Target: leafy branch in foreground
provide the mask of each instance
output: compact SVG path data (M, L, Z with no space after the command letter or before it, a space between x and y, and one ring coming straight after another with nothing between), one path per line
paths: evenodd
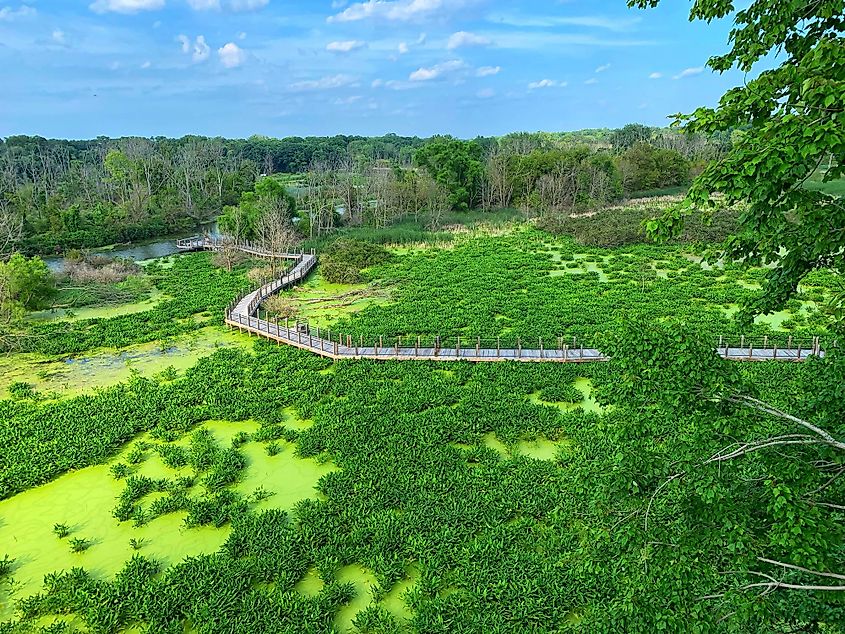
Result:
M675 123L691 133L737 132L732 150L720 160L709 165L691 187L685 203L668 211L661 219L647 222L647 230L653 238L666 239L679 233L685 218L702 210L706 216L715 208L717 193L728 204L748 202L740 218L740 230L725 242L720 257L743 261L751 265L776 264L768 274L764 291L752 309L766 313L778 309L793 295L807 272L826 267L841 275L845 270L845 204L842 199L802 187L824 164L823 181L839 179L845 174L845 43L843 36L845 0L753 0L746 9L735 11L734 3L721 0L696 0L689 19L708 21L732 16L735 24L729 38L730 52L710 59L708 66L719 73L735 68L749 74L758 62L771 54L781 61L777 67L761 72L758 77L728 91L716 108L700 108L690 115L676 115ZM629 6L643 8L656 6L660 0L629 0Z
M651 409L671 409L681 416L699 414L712 421L712 428L703 431L719 449L709 455L694 456L654 489L644 514L644 531L649 532L649 521L656 498L674 483L699 477L709 466L716 465L722 474L723 463L735 465L730 476L760 483L751 490L760 497L761 511L766 513L766 525L773 534L783 533L770 544L790 559L812 561L817 565L813 568L758 555L755 560L770 565L789 578L775 578L774 571L734 570L726 574L749 575L758 579L701 598L721 598L729 591L761 590L763 596L779 589L834 592L845 591L843 584L828 585L805 581L807 575L845 581L845 575L830 572L824 568L845 565L838 548L829 546L838 542L836 523L819 512L841 513L845 507L820 498L841 489L840 477L845 473L845 447L841 417L830 413L841 408L841 380L844 361L835 355L809 362L819 374L801 388L815 391L815 401L809 406L810 417L792 414L756 395L757 389L740 370L723 360L703 341L683 332L683 326L632 324L609 338L603 347L612 356L611 371L617 378L600 389L600 398L610 404ZM755 427L760 427L754 440L736 440L736 429L747 433ZM725 430L718 422L723 415L735 419L736 426ZM685 485L695 497L698 485L686 481ZM739 464L739 459L754 459L752 464ZM724 436L733 440L724 445Z

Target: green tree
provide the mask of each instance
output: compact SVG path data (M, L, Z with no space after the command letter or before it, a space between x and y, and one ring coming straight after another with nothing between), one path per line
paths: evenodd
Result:
M238 206L227 206L219 219L219 225L222 231L238 239L254 240L257 236L256 231L260 217L269 213L282 216L287 220L291 221L296 211L296 201L281 182L275 178L266 177L256 183L253 191L242 193Z
M753 0L740 11L728 0L697 0L692 7L689 19L708 21L733 17L729 52L709 59L708 66L719 73L735 68L749 74L762 59L768 57L778 65L726 93L716 108L700 108L690 115L676 115L676 123L688 131L708 135L741 128L744 132L721 160L711 163L695 181L684 204L646 225L651 236L662 240L678 233L685 217L696 213L711 214L718 204L748 203L740 219L740 231L725 242L721 256L743 261L749 265L772 265L762 293L752 309L767 313L785 304L808 272L818 268L829 268L841 275L845 270L845 205L841 199L802 187L823 163L831 165L823 177L827 182L845 175L845 40L843 36L845 0ZM629 6L643 8L658 6L660 0L629 0ZM724 201L716 201L715 194L724 195Z
M415 162L421 167L425 168L434 180L448 190L451 207L457 211L465 211L473 207L476 203L483 172L483 150L476 141L464 141L447 137L437 137L417 151L414 156Z
M0 320L7 323L21 316L23 312L41 307L44 301L50 297L55 289L53 276L42 259L37 257L28 258L16 252L7 262L0 262Z
M656 148L645 143L637 143L628 149L618 158L617 162L623 181L626 193L642 191L686 184L689 180L691 167L691 163L675 150Z
M637 144L648 143L652 138L654 129L642 124L634 123L625 125L624 127L613 131L610 136L610 142L616 152L621 152L630 148Z

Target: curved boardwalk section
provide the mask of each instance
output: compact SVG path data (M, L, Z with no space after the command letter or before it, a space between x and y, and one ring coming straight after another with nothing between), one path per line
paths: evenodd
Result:
M350 359L497 362L504 361L578 363L606 361L610 359L597 350L560 337L547 347L540 338L534 347L523 346L519 339L504 348L500 340L488 342L477 339L468 341L457 338L447 346L438 338L424 346L421 339L396 338L386 342L381 336L377 341L366 341L339 333L309 328L307 324L272 321L260 318L260 306L270 296L301 283L317 265L316 253L274 253L258 245L247 242L224 242L218 239L196 237L178 241L177 246L184 251L199 250L215 251L233 247L255 256L289 260L294 264L283 276L239 297L228 306L225 315L225 323L231 327L283 344L299 348L330 359ZM803 341L791 338L785 348L770 344L767 337L752 340L742 337L739 342L721 339L713 345L720 356L734 361L804 361L813 356L825 356L818 336Z

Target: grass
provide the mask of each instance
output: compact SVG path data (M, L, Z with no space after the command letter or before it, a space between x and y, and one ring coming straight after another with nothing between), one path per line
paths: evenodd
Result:
M343 228L327 236L306 240L302 246L306 249L314 248L319 252L324 250L336 240L346 237L378 244L407 245L417 243L437 244L451 241L455 235L448 231L428 229L428 219L423 215L418 219L406 218L384 228ZM473 228L483 225L500 226L523 219L523 213L515 209L503 209L486 212L482 211L456 212L444 215L440 222L441 227L457 226Z

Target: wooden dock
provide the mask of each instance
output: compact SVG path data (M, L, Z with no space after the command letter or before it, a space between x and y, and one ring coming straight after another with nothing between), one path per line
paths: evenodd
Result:
M362 359L406 361L533 362L584 363L609 361L601 351L570 338L558 337L550 341L524 341L518 337L504 345L500 337L494 341L454 338L447 342L438 337L424 339L404 337L363 339L341 333L309 328L307 324L284 322L260 318L261 304L272 295L301 283L318 264L316 252L274 253L258 244L244 241L227 242L207 237L196 237L178 241L176 246L185 251L205 250L214 251L227 247L234 247L246 253L259 257L291 260L294 264L281 278L264 283L256 289L237 298L226 309L224 322L232 328L285 345L293 346L330 359ZM765 337L754 339L739 336L739 342L721 336L713 347L722 358L737 361L773 361L802 362L814 356L824 357L825 353L819 336L801 340L790 337L786 345L779 346Z

